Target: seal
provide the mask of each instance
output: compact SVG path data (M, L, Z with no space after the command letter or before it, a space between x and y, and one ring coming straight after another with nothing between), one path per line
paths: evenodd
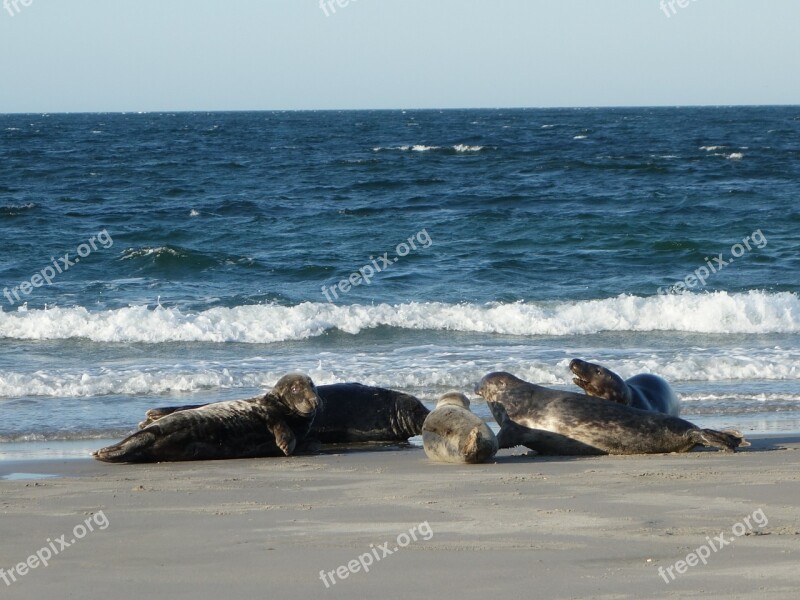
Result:
M494 372L484 377L476 387L476 392L488 402L491 411L501 428L497 437L501 448L523 445L541 454L552 455L648 454L657 453L687 452L698 446L706 446L732 452L738 447L749 446L740 432L734 430L718 431L700 428L685 420L661 413L642 410L597 398L565 391L554 390L526 382L506 372Z
M317 390L323 406L322 410L317 414L308 437L310 442L317 441L323 444L365 443L378 442L406 442L411 437L419 435L429 411L420 400L408 394L384 388L368 386L357 383L341 383L318 386ZM140 423L140 428L146 427L157 420L178 411L195 409L202 405L158 408L147 411L146 420Z
M475 464L487 462L493 458L499 449L498 441L494 433L482 419L470 411L470 400L464 395L457 392L449 392L440 397L435 409L426 417L422 428L423 448L429 459L438 462Z
M649 374L640 374L625 380L611 370L601 366L578 359L573 359L568 366L574 375L573 382L583 389L587 395L615 402L635 408L662 413L674 416L679 416L681 408L680 400L667 381L657 375Z
M177 411L151 423L119 443L99 450L92 454L96 459L106 462L155 462L244 458L291 455L297 444L305 439L321 403L315 385L309 377L301 374L290 374L281 378L272 390L263 396L251 399L220 402L186 410Z

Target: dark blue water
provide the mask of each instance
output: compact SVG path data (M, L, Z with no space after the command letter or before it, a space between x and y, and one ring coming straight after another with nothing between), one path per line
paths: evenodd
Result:
M320 383L352 379L405 389L430 401L450 387L466 390L486 371L502 368L543 384L570 387L566 364L573 355L602 361L626 376L650 370L670 379L685 399L687 419L757 431L800 429L798 274L800 270L800 108L794 107L727 108L301 112L48 115L0 115L0 304L0 406L7 417L0 426L0 440L80 438L127 431L147 406L242 396L272 384L285 370L305 370ZM688 293L673 293L680 280Z

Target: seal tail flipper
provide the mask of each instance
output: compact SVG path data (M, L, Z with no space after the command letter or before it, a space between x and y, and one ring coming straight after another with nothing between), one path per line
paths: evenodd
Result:
M500 426L500 429L496 436L498 443L500 449L512 448L523 444L529 430L521 425L511 420L504 406L497 402L493 402L490 406L494 417Z
M485 436L485 427L475 426L466 437L461 446L460 453L465 459L467 463L475 464L486 463L494 457L499 448L496 436L490 431L490 436Z
M459 450L461 456L463 456L467 463L480 463L485 461L484 453L481 452L480 443L480 427L474 427L463 441Z
M719 431L708 429L699 429L691 432L692 439L699 445L717 448L727 452L735 452L736 448L750 446L750 443L745 440L743 435L739 431L733 430L727 430Z
M156 436L152 432L146 431L139 431L117 444L103 448L92 453L93 457L98 460L112 463L135 462L143 460L143 452L151 446L156 441Z

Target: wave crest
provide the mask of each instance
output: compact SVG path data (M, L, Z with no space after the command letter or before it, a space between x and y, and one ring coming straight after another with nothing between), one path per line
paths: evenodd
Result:
M252 305L229 308L218 307L199 312L183 312L176 308L138 306L93 313L82 307L0 312L0 338L36 340L85 338L97 342L231 342L261 344L313 338L335 329L355 336L364 330L382 327L412 330L436 330L524 336L562 336L591 334L609 331L621 332L670 331L723 334L791 333L800 331L800 302L796 293L752 291L738 294L724 292L643 297L626 295L605 299L584 301L499 304L450 304L434 302L391 305L339 305L306 302L295 306Z

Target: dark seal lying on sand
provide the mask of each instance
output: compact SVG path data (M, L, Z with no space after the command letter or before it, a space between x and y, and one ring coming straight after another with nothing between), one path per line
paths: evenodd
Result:
M341 383L318 386L317 390L323 404L314 421L311 431L308 436L309 442L317 441L324 444L379 442L405 442L410 438L421 434L423 424L430 411L414 396L397 391L354 383ZM146 427L165 416L181 411L199 408L204 405L158 408L147 411L145 420L139 426Z
M259 398L215 403L192 409L177 411L151 423L119 443L92 453L96 459L107 462L152 462L227 459L292 455L297 444L305 440L321 404L315 385L309 377L301 374L291 374L281 378L270 392Z
M476 387L476 392L485 399L501 429L497 437L501 448L523 445L541 454L548 455L648 454L655 453L686 452L698 446L709 446L732 452L735 448L749 446L738 431L717 431L699 428L685 420L660 413L632 408L624 405L580 394L550 389L526 382L508 373L496 372L485 376Z

